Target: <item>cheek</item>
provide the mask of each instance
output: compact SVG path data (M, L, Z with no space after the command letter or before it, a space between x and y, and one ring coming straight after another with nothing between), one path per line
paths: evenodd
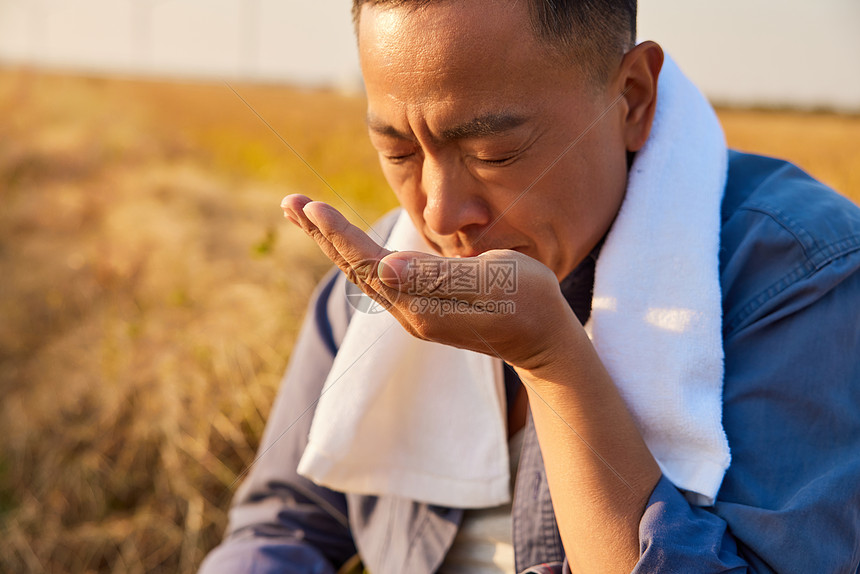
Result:
M418 175L415 168L407 166L388 164L383 158L381 162L383 174L402 207L412 216L413 220L421 220L426 200L420 189Z
M587 137L582 143L580 167L581 195L580 201L587 210L589 218L596 233L605 233L614 218L623 199L627 184L627 175L626 150L619 130L612 124L608 122L593 131L591 137Z
M626 192L628 177L626 149L619 147L605 149L612 149L613 153L607 153L603 159L603 178L601 182L602 196L599 200L605 212L605 226L609 227L617 214Z
M581 150L579 155L558 164L542 182L541 189L532 190L545 195L546 200L541 202L541 217L543 225L535 227L537 231L532 235L541 254L540 259L554 271L559 279L563 278L585 257L608 230L623 199L627 176L625 155L617 153L608 146L596 141L593 147Z

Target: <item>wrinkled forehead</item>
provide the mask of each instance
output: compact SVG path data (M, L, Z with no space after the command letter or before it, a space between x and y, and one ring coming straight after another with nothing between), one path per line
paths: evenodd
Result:
M366 5L362 8L358 31L361 63L369 98L377 97L383 86L387 96L406 101L415 101L421 98L455 98L467 92L474 96L484 92L489 97L499 97L509 92L544 83L559 73L558 65L550 58L546 49L534 36L531 30L527 3L504 0L457 0L431 3L420 7L408 6Z

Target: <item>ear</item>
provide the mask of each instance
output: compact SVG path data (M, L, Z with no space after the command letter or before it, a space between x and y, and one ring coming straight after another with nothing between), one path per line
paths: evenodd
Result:
M616 82L619 91L625 91L626 113L623 122L623 135L627 150L633 152L638 151L648 139L656 107L657 97L658 77L663 64L664 56L662 48L654 42L648 40L638 45L625 54L619 67Z

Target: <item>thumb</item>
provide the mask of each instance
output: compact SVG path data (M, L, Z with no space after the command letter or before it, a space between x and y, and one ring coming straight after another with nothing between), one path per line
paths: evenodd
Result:
M389 254L380 260L378 267L378 277L385 285L402 291L413 283L417 273L419 273L421 268L419 261L426 259L442 259L431 255L413 251L405 251L403 252L394 252Z

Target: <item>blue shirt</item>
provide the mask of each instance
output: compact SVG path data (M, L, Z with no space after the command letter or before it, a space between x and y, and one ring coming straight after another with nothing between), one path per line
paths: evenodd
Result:
M665 477L655 486L640 525L640 559L634 572L860 572L860 209L784 161L731 152L727 185L723 202L720 258L725 364L723 421L733 459L713 507L694 507ZM344 297L344 275L332 273L318 288L265 431L259 457L233 501L227 537L205 560L202 573L331 573L358 550L372 573L432 572L441 562L456 532L462 512L400 499L341 494L322 488L297 475L295 469L306 443L315 404L352 312ZM516 484L513 535L518 571L568 572L536 436L529 416ZM562 289L581 318L583 272Z

